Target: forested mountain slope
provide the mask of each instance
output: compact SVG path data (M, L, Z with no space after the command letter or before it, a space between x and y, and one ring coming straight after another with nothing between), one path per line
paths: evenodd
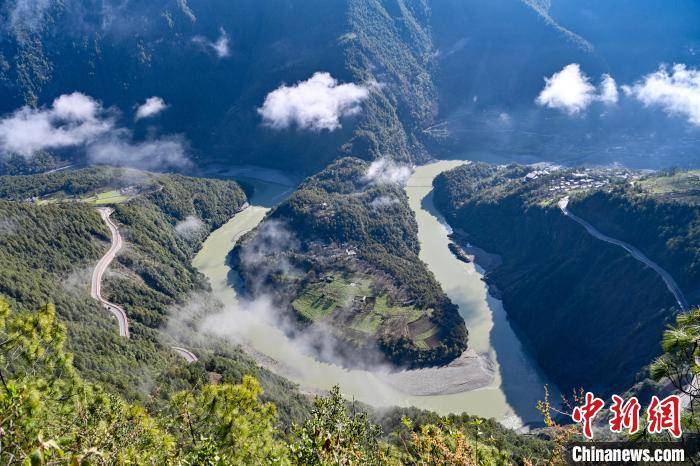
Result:
M258 228L239 243L232 253L233 267L241 273L248 295L253 298L269 297L282 308L288 308L303 325L319 329L320 334L312 340L321 346L330 333L338 340L330 346L345 359L345 364L359 366L381 362L385 358L398 366L418 367L448 362L461 354L466 347L467 331L457 309L418 256L417 227L403 190L397 183L371 179L368 175L369 164L353 157L336 161L318 174L306 180L292 196L273 210ZM376 348L384 357L377 357Z
M579 173L575 170L539 170L524 166L499 167L482 164L473 164L457 168L436 178L434 185L437 204L462 239L500 256L503 264L488 273L487 281L501 293L505 309L520 335L528 341L538 361L549 376L564 390L580 387L602 393L623 390L634 384L636 374L661 352L657 344L663 330L678 311L672 295L655 272L630 256L623 248L595 239L580 225L562 214L556 202L568 193L572 197L570 209L593 223L607 212L602 210L596 219L590 218L577 206L615 191L616 186L630 185L630 174L601 170ZM658 225L665 223L664 217L649 216L646 220Z
M0 239L0 294L9 297L15 307L23 311L33 310L47 303L55 303L60 321L67 327L67 347L73 353L75 367L83 377L140 402L167 398L174 390L187 388L208 381L211 373L219 374L225 381L240 382L243 375L251 374L260 379L266 390L265 399L279 399L281 418L287 423L305 409L306 403L289 382L260 368L240 350L212 341L207 348L193 347L201 362L188 365L171 349L172 345L189 344L186 332L171 333L168 325L195 295L206 309L215 310L220 304L206 296L209 284L189 263L209 232L223 223L241 208L247 198L234 182L190 178L177 175L156 175L135 170L95 167L90 169L57 172L51 174L0 178L0 192L5 200L0 201L1 234ZM115 209L113 215L126 244L109 268L102 286L104 297L124 307L129 318L130 339L118 336L116 321L90 295L90 277L94 266L108 248L109 232L94 207L103 201Z
M551 444L538 438L519 436L494 422L463 415L444 418L415 410L389 410L378 425L371 415L344 401L336 388L326 397L315 398L313 410L290 429L280 429L277 406L261 400L262 388L253 377L245 376L240 383L207 383L174 394L160 409L150 410L128 402L99 385L84 381L73 367L64 346L66 330L56 319L55 308L50 305L28 312L16 312L0 297L0 336L5 345L0 360L3 388L0 392L0 421L4 442L0 457L3 464L247 464L321 465L355 461L369 465L394 465L424 463L447 464L501 464L543 461L553 453ZM480 438L488 434L488 443Z
M184 136L199 166L213 162L255 163L287 168L306 174L318 170L337 157L351 153L368 159L387 154L401 160L425 160L422 129L432 121L436 96L431 77L432 46L429 25L429 9L423 0L261 1L160 0L149 2L100 2L71 0L64 2L40 2L35 5L17 1L6 2L0 12L5 38L0 49L0 112L11 112L23 105L48 106L58 96L77 91L97 99L105 107L119 112L119 123L134 131L137 139L152 139L154 134ZM342 128L275 128L264 125L259 111L267 95L284 84L290 86L309 79L317 72L326 72L342 83L354 83L369 91L360 113L341 119ZM156 117L132 120L134 108L153 95L162 98L167 107ZM27 160L17 156L4 169L13 172ZM47 165L46 154L36 159L40 167ZM77 154L58 150L58 156L72 157Z
M671 273L692 305L700 302L700 174L696 171L671 170L645 176L633 184L622 184L609 191L600 191L588 196L574 198L569 208L592 222L605 233L633 244Z
M308 398L297 391L293 384L260 368L239 349L210 338L206 346L194 346L200 362L188 364L172 351L163 325L193 292L204 295L208 287L189 263L206 234L240 209L246 198L235 183L102 167L43 175L0 178L0 266L0 339L4 342L0 362L4 390L0 390L0 422L4 439L0 462L28 461L38 464L100 461L108 463L124 461L202 464L214 460L228 464L323 464L339 459L358 459L364 464L412 464L419 462L463 463L476 458L484 464L545 460L552 452L549 441L517 434L492 421L464 415L444 417L414 409L391 409L365 413L366 407L346 404L336 389L310 407ZM366 245L367 254L386 256L382 264L420 268L417 258L404 262L382 248L415 250L415 233L411 221L381 224L376 213L367 215L352 198L400 197L404 191L394 186L369 188L362 195L358 176L368 167L360 160L346 159L306 183L289 212L274 214L275 220L310 205L303 200L327 189L334 206L356 212L348 218L358 228L337 230L337 236L346 232L351 243ZM89 296L90 270L107 248L109 232L95 210L97 204L109 204L127 246L105 277L109 299L124 306L131 321L131 338L118 337L116 321ZM432 280L423 270L424 291L430 291ZM400 199L396 211L402 211L405 201ZM219 303L208 301L214 310Z

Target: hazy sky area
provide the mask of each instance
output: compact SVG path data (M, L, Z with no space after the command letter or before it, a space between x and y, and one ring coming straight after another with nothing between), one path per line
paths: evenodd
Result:
M463 16L471 18L469 27L460 27L454 13L436 3L433 7L433 26L440 69L441 119L459 141L454 146L454 152L496 160L534 161L541 158L567 163L618 163L651 168L669 165L698 166L700 159L695 149L700 139L700 24L697 20L700 10L698 2L608 1L577 2L572 0L555 0L551 2L509 1L484 1L461 2Z

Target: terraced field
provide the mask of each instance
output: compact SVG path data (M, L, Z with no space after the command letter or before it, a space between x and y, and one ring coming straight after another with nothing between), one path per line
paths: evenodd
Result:
M411 338L419 348L429 348L437 344L430 339L437 333L437 329L430 320L431 310L422 310L410 305L399 305L392 303L389 296L376 290L371 277L362 275L345 275L338 273L330 273L320 281L309 284L292 303L293 309L305 319L314 322L323 322L329 324L350 339L377 337L389 331Z
M696 204L700 195L700 170L691 170L689 171L683 171L667 176L652 176L641 179L639 183L643 191L662 198Z

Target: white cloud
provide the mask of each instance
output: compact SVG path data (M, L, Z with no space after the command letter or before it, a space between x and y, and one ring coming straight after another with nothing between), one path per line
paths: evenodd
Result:
M29 157L39 150L58 149L86 144L114 129L114 122L112 118L106 115L101 105L89 96L77 92L57 97L50 108L36 109L26 106L19 109L5 118L0 119L0 150Z
M341 127L340 118L346 116L358 114L361 110L361 102L368 98L369 90L365 87L352 83L340 84L328 72L317 72L308 80L299 82L292 86L283 85L268 94L262 106L258 109L258 113L262 116L264 124L274 129L285 129L295 125L301 129L308 129L316 131L327 130L332 131Z
M231 56L230 47L230 40L228 35L224 29L220 27L220 34L217 40L213 42L203 36L196 36L191 40L195 43L206 48L210 48L220 58L225 58Z
M612 104L618 102L618 92L615 80L608 74L603 74L600 89L596 89L586 74L581 71L579 64L573 63L566 66L560 71L553 74L550 78L545 77L545 86L535 101L539 105L562 110L572 115L582 112L593 102L598 101L608 104Z
M631 86L625 86L623 90L640 101L647 106L658 106L664 109L667 113L679 115L686 117L690 123L700 126L700 70L688 68L683 64L675 64L670 71L662 65L656 72L648 74Z
M163 111L167 106L165 102L161 97L154 96L148 98L143 104L138 107L136 111L135 118L137 120L144 118L148 118L153 116Z
M87 147L87 153L89 160L93 163L120 166L128 166L148 170L171 168L181 168L189 165L189 160L186 155L184 144L180 138L173 137L136 142L132 142L125 135L127 131L120 131L109 137L98 141Z
M408 181L412 173L411 168L405 165L401 165L385 157L383 157L372 162L368 168L365 179L370 182L380 184L395 183L403 185Z
M183 220L177 223L174 228L176 233L181 236L189 239L194 237L204 231L204 223L200 219L195 216L190 215Z
M75 92L71 94L65 94L55 99L50 107L36 109L26 106L0 119L0 155L17 154L30 158L38 151L44 150L75 149L84 149L90 161L96 163L130 166L147 169L175 168L189 165L184 142L180 137L171 137L134 142L130 130L116 125L116 110L106 109L96 100L82 93Z
M585 110L595 97L595 87L590 83L590 79L586 75L582 73L578 64L569 64L560 71L554 74L549 78L545 78L545 86L535 101L540 105L563 110L570 114L575 114Z
M614 79L608 74L603 74L601 83L600 88L600 93L598 99L602 102L606 103L611 104L617 103L619 99L619 95L616 83Z

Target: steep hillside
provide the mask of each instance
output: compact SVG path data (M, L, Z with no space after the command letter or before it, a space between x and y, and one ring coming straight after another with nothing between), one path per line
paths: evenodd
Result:
M253 377L245 376L240 383L205 383L177 393L158 410L147 410L105 390L101 385L84 381L76 372L64 347L65 328L57 322L54 308L51 304L29 312L16 312L0 296L0 335L5 350L0 355L0 370L4 388L0 393L0 425L5 443L0 455L3 464L120 464L274 464L297 465L347 463L356 462L369 465L432 464L467 464L477 457L479 464L529 463L543 461L553 453L551 442L518 435L493 422L464 415L445 418L414 410L393 410L381 419L386 432L362 408L344 401L336 386L327 397L316 397L313 410L290 429L280 429L277 406L261 400L262 388Z
M677 311L673 297L655 272L630 256L623 248L595 239L580 225L562 214L556 202L566 194L573 196L572 205L578 206L578 196L587 197L591 191L610 189L631 174L602 170L579 173L574 170L535 169L523 166L499 167L473 163L445 173L434 180L436 203L463 240L502 257L502 264L487 274L488 281L502 296L504 306L517 331L527 341L543 369L565 391L579 386L605 394L626 388L634 382L636 374L659 353L658 342L664 328Z
M671 273L682 289L691 304L700 302L700 174L696 171L672 171L645 176L633 184L622 184L609 191L602 191L574 199L570 206L571 210L592 222L605 233L633 244Z
M289 199L274 209L257 229L238 244L232 253L233 267L240 271L248 295L253 298L269 297L279 306L289 309L303 327L319 330L311 338L321 348L330 334L335 337L330 349L342 356L346 365L359 366L381 362L385 357L397 366L418 367L448 362L461 354L466 347L467 333L462 319L435 279L418 257L417 227L404 192L398 184L372 180L367 176L369 165L358 159L346 158L335 162L318 174L306 180Z
M220 0L99 2L72 0L64 2L6 2L0 12L6 38L0 48L0 112L11 112L25 104L35 107L49 105L57 96L78 91L122 112L119 122L134 132L138 140L149 140L155 133L185 135L200 166L215 162L255 163L292 169L305 174L318 170L337 157L351 153L370 159L387 153L402 160L425 160L421 128L430 123L435 107L435 92L431 78L432 49L429 26L429 9L423 0L364 0L283 2L250 0L231 2ZM315 72L327 72L343 83L353 82L370 91L359 114L342 118L342 128L309 129L296 127L276 128L265 126L258 111L268 94L284 84L291 86L310 79ZM157 117L133 121L133 109L151 96L161 97L167 106ZM43 152L36 169L50 165L50 156ZM20 158L4 166L4 171L16 172ZM77 154L63 150L57 155L72 158Z
M173 334L171 320L179 321L178 310L187 306L194 295L202 299L202 308L217 309L219 303L205 297L208 286L205 279L191 266L190 261L208 233L236 213L245 201L245 195L234 182L190 178L174 175L157 175L131 170L97 167L78 171L64 171L42 176L0 177L0 192L5 200L0 201L0 263L0 294L7 296L18 309L28 311L50 302L57 306L59 319L67 326L67 347L74 355L75 367L83 377L124 395L131 400L159 403L173 392L206 382L212 373L219 374L223 381L240 382L244 374L256 375L266 389L265 399L279 401L282 421L289 423L306 410L306 403L289 382L262 369L238 349L211 341L207 348L191 347L200 356L200 362L188 365L171 349L171 345L192 343L184 331ZM107 299L123 306L129 319L130 339L118 336L116 321L90 297L90 277L94 266L107 249L110 234L93 205L101 203L111 205L115 210L112 216L119 226L125 242L125 248L109 268L103 283L103 293Z

